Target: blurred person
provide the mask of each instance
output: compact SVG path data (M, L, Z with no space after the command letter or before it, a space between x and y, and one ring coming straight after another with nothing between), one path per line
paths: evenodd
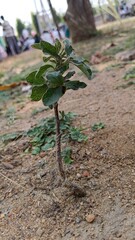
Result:
M3 40L1 36L0 39L0 61L1 61L7 57L7 54L5 49L5 45Z
M40 35L41 40L49 42L51 44L55 43L54 42L53 33L46 30L44 30L41 35L41 37Z
M26 51L31 49L31 47L35 42L34 38L29 38L25 39L25 41L23 43L22 47L22 51Z
M34 40L33 36L31 36L29 31L27 29L23 29L22 32L22 51L26 51L31 49L31 47L35 42L35 38Z
M9 24L9 22L5 20L3 16L1 16L1 21L2 19L1 25L3 28L3 36L4 36L8 51L12 54L10 55L15 55L19 53L19 48L17 42L16 36L15 36L13 27Z
M59 28L59 34L57 29L53 29L52 32L53 37L54 39L54 43L56 39L60 40L64 39L65 38L65 34L61 25ZM60 32L60 37L59 35ZM61 39L60 38L61 35Z
M30 37L29 31L27 29L23 29L22 32L22 37L24 41L28 38Z
M40 42L40 38L38 34L34 31L31 31L31 34L35 41L35 43L39 43Z

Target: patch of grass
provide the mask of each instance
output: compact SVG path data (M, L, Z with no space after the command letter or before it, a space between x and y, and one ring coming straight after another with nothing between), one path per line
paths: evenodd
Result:
M10 117L10 116L15 114L16 112L15 108L13 107L10 108L6 111L5 116L6 118Z
M125 89L135 84L135 82L133 81L128 82L127 84L123 84L117 87L116 89L122 88Z
M132 30L132 33L126 33L130 36L128 38L122 39L122 40L119 44L104 51L104 54L107 55L111 55L113 56L120 52L125 51L129 49L129 50L134 49L135 45L135 40L134 42L135 36L135 32L134 34Z
M128 70L124 76L124 79L127 80L134 78L135 78L135 67L133 67L133 68Z
M106 70L106 71L110 71L116 69L123 68L125 65L125 63L115 63L117 64L113 64L107 67Z
M16 109L13 107L10 108L6 111L5 116L7 118L8 124L9 125L13 124L14 122L17 118L16 113Z
M125 50L124 46L122 45L117 45L115 46L110 48L104 51L105 56L106 55L108 55L111 56L109 55L113 56L120 52Z

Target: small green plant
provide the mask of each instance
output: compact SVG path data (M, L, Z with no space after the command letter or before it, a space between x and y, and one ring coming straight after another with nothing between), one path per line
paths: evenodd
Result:
M134 85L135 83L135 81L129 81L128 83L120 85L121 86L116 87L116 89L121 89L119 88L125 89L129 87Z
M92 128L91 126L92 131L96 131L102 129L106 128L105 127L104 123L100 122L101 123L95 123L93 126L92 124Z
M134 68L130 69L125 73L124 78L125 80L129 80L130 79L135 78L135 66Z
M42 119L39 124L34 127L33 127L27 132L27 136L29 136L31 140L30 148L26 150L30 150L31 151L33 155L39 154L42 151L46 151L52 148L56 145L56 139L55 135L56 131L55 117L51 117L43 119ZM59 115L60 122L61 140L62 143L66 143L70 141L75 142L73 141L82 142L87 140L87 136L86 136L82 133L82 129L71 126L72 121L75 117L77 115L71 112L70 112L66 114L62 111Z
M44 65L42 66L36 71L31 72L27 77L27 81L32 85L32 92L31 96L32 100L37 101L42 100L43 104L54 110L55 117L56 121L56 153L59 170L61 177L66 181L66 177L63 165L61 150L61 140L60 123L58 106L58 102L61 97L65 94L67 90L77 90L80 88L84 88L87 86L86 83L75 80L71 80L71 78L75 73L75 71L69 71L70 64L71 64L77 67L85 74L88 79L91 79L91 75L92 73L90 68L87 62L84 58L76 56L73 48L68 40L64 40L63 43L56 39L55 45L51 45L50 43L43 41L39 43L33 45L33 48L37 49L42 51L44 55L43 58Z

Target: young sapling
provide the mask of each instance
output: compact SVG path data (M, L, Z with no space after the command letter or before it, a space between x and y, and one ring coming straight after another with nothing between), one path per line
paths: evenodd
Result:
M65 94L67 90L77 90L80 88L84 88L87 86L85 82L81 82L77 80L70 80L75 73L75 71L70 71L69 66L70 68L70 63L71 64L77 67L85 74L88 79L91 79L92 72L86 60L83 58L76 55L72 46L71 45L69 40L60 41L57 39L54 46L49 43L44 41L33 45L33 48L41 50L43 53L43 60L44 64L37 70L32 72L27 76L27 80L32 86L32 92L31 97L33 101L38 101L42 100L43 104L54 110L55 117L56 121L56 157L58 164L59 171L61 176L64 181L65 186L70 187L75 195L80 196L85 196L85 191L81 187L74 183L70 182L66 179L66 175L64 169L61 151L61 142L60 123L58 105L59 99Z

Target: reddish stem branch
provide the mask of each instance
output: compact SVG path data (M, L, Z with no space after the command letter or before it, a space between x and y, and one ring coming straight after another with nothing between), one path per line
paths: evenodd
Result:
M61 155L61 138L60 127L60 123L58 109L58 104L55 104L54 106L54 110L56 121L56 158L58 163L59 171L61 176L65 181L65 174L64 170L63 163Z

